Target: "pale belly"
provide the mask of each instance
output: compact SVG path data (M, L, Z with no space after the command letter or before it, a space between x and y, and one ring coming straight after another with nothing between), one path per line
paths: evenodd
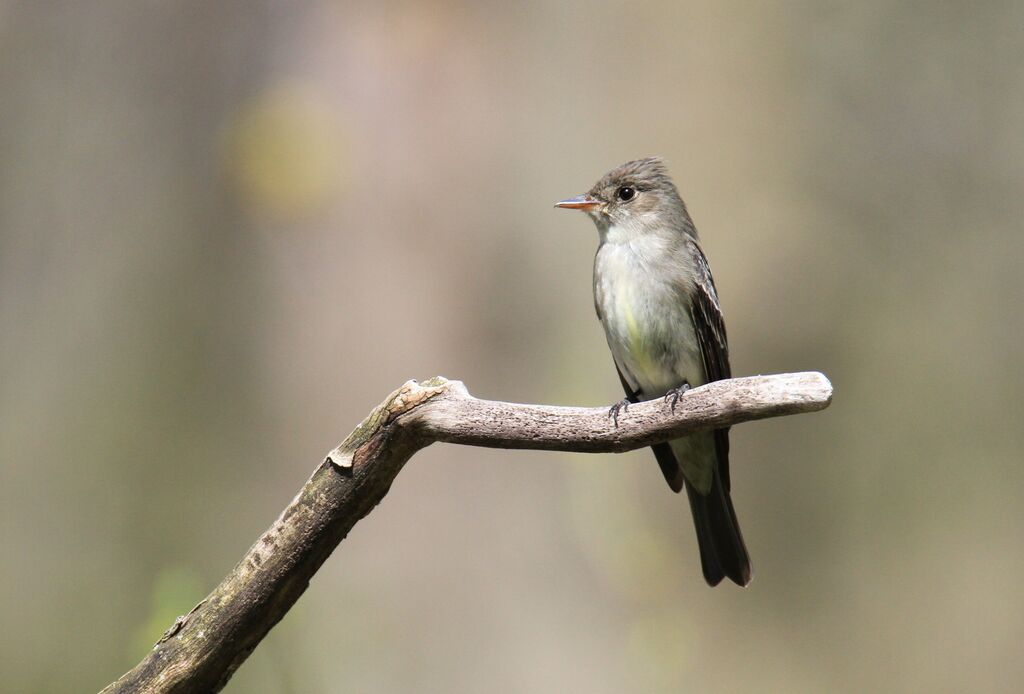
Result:
M705 384L706 377L699 343L693 326L685 293L685 277L680 281L667 281L666 272L651 267L624 245L604 244L595 259L595 299L610 348L618 368L631 388L637 389L641 400L654 399L685 383L694 387ZM709 431L672 440L670 444L688 482L702 494L710 492L716 459L714 437Z
M596 262L595 296L610 349L621 371L631 385L639 389L644 399L654 398L686 382L693 386L705 384L703 361L687 303L679 282L665 281L663 272L653 272L627 249L606 244L599 252Z

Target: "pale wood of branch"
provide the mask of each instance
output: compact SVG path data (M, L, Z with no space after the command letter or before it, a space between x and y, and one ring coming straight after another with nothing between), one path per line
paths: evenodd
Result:
M619 414L618 427L610 420L608 407L587 408L516 404L475 399L460 382L437 377L421 383L409 381L377 407L317 468L296 497L215 590L186 615L178 619L140 663L102 692L217 692L305 590L312 576L355 524L381 501L404 464L419 449L437 441L489 447L589 452L621 452L664 441L688 432L727 427L744 421L825 409L831 401L833 387L821 373L808 372L718 381L687 392L674 408L659 400L633 404Z

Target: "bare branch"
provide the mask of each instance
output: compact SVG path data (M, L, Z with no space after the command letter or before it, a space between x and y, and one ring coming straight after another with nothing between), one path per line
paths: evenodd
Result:
M617 428L605 408L584 408L518 404L474 399L461 383L438 377L421 383L410 381L390 395L322 462L292 502L219 586L187 615L179 617L143 661L102 692L178 692L219 691L249 654L303 593L313 575L354 525L378 504L407 460L418 450L436 441L491 447L590 452L621 452L645 446L695 431L727 427L744 421L825 409L831 401L833 387L822 374L809 372L733 379L715 382L687 392L674 409L660 400L634 404L620 414Z
M622 452L646 446L699 430L722 428L750 420L820 410L829 404L832 391L830 382L819 372L800 373L740 378L716 382L687 391L673 410L659 399L630 405L619 413L617 428L612 425L608 407L588 408L518 404L477 399L468 394L461 382L449 382L444 397L434 399L405 416L405 423L416 424L430 440L497 448L550 450L584 452Z

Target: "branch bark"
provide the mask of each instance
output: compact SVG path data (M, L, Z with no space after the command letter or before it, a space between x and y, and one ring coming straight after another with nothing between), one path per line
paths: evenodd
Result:
M720 380L686 392L674 409L659 400L633 404L620 413L616 428L605 407L587 408L516 404L475 399L460 382L437 377L421 383L410 381L389 396L319 465L296 497L219 586L187 614L178 618L139 665L103 690L103 694L130 692L218 692L268 632L301 596L314 574L354 525L378 504L405 463L416 451L437 441L487 447L589 452L624 452L696 431L727 427L744 421L825 409L831 401L833 387L822 373L807 372Z

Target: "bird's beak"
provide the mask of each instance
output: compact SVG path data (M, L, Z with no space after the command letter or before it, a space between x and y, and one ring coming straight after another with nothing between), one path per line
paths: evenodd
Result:
M600 201L588 195L584 194L555 203L555 207L570 209L578 209L588 211L600 205Z

